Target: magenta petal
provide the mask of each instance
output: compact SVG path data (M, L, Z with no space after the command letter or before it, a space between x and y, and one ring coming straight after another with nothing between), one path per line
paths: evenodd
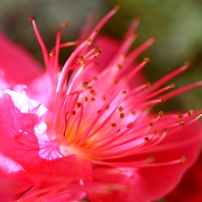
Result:
M0 63L0 67L4 72L4 76L7 81L12 82L24 84L28 84L30 81L32 79L39 75L43 72L42 70L42 66L23 48L7 39L1 32L0 34L0 42L1 52Z
M22 170L22 167L18 164L10 159L2 155L0 155L0 170L4 171L7 176L7 178L10 178L15 184L15 193L18 194L19 194L27 190L31 187L33 186L35 179L34 181L33 177L29 175L29 174Z
M5 202L12 202L14 198L15 182L15 181L6 174L0 170L0 201Z
M30 98L36 100L40 103L47 107L50 105L52 96L53 94L53 90L54 86L52 82L49 74L48 73L44 73L33 80L32 81L26 90L27 93Z
M49 175L56 176L64 176L73 177L78 176L79 168L76 162L76 158L74 155L62 158L59 155L56 160L54 155L51 159L51 155L48 159L43 158L39 155L40 151L40 147L43 147L43 140L37 138L34 128L38 123L40 117L30 109L30 113L22 113L14 104L9 94L3 93L0 99L0 128L1 134L0 151L6 156L12 159L21 165L25 170L34 175L49 176ZM51 148L57 148L54 146L55 142L52 141ZM45 139L44 142L49 140ZM39 137L43 139L43 136Z
M114 188L110 184L117 184L118 190L111 191L111 193L103 194L102 193L92 194L90 192L89 196L92 201L103 201L101 200L111 201L138 202L154 201L159 199L163 197L168 193L173 190L180 181L187 170L194 163L198 156L200 149L200 141L192 138L200 138L202 126L199 122L195 122L195 123L173 134L162 142L162 147L157 150L157 149L141 155L142 159L143 158L153 157L155 159L154 163L160 164L153 167L151 162L151 166L145 167L123 168L118 168L118 170L121 169L121 172L116 171L109 174L110 170L109 169L107 174L106 171L100 169L100 171L96 173L95 178L95 183L103 183L103 185L109 185L109 189ZM186 157L186 161L168 165L161 165L161 163L167 162L179 159L182 157ZM127 187L121 191L121 186ZM130 157L134 159L138 157ZM187 141L183 142L186 138Z
M132 180L132 190L130 195L130 199L135 198L139 199L136 201L151 201L156 200L164 196L174 188L180 181L183 175L187 170L195 161L198 156L200 149L200 141L192 141L194 136L200 138L201 134L201 124L197 122L192 125L188 126L184 129L171 135L173 140L169 140L171 145L170 149L163 149L158 152L150 153L155 158L157 162L163 162L180 159L181 157L185 157L187 161L171 165L144 168L140 168L135 171L135 174ZM187 140L186 144L183 144L184 139L188 139ZM179 146L175 147L176 142ZM166 146L166 144L162 144L162 146ZM180 146L180 142L182 143Z
M181 199L181 201L186 202L197 202L201 201L202 197L202 177L201 173L202 169L202 155L200 155L200 157L197 162L184 176L180 184L170 193L165 197L167 202L172 202L178 200L176 199Z

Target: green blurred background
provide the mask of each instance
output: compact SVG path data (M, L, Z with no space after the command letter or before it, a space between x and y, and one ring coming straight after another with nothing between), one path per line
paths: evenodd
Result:
M191 68L174 80L175 84L179 87L202 79L202 0L186 0L182 1L170 0L37 0L33 1L25 0L8 0L10 1L0 0L0 29L9 37L13 40L21 44L34 54L42 62L41 53L32 28L31 24L27 19L32 16L37 17L37 24L46 44L50 48L54 45L55 39L55 32L58 26L62 24L65 20L69 20L69 27L63 30L63 41L75 40L80 30L90 14L95 13L99 21L114 5L120 5L121 9L117 15L111 20L107 24L103 30L103 32L120 39L123 37L124 33L132 20L135 14L140 14L142 18L141 23L137 31L140 36L135 46L140 44L153 35L157 36L158 40L149 50L144 53L142 57L147 57L151 58L151 62L147 65L146 70L149 81L153 82L161 76L176 68L181 66L186 61L190 61L192 64ZM167 108L172 109L180 108L186 110L191 109L202 108L201 96L202 87L177 97L163 105Z

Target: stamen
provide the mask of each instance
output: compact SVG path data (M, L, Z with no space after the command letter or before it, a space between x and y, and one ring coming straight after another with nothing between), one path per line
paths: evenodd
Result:
M171 84L171 85L165 87L149 94L147 95L149 96L144 96L141 100L141 98L137 100L138 101L134 103L138 104L136 103L141 103L152 98L157 96L158 95L159 95L168 90L175 87L175 84ZM165 100L164 101L165 103Z
M156 41L156 37L152 37L149 39L137 48L135 49L130 53L129 54L127 57L127 61L125 62L125 66L128 67L131 65L132 65L133 61L135 61L138 57L141 54L146 50Z
M144 108L148 106L156 106L156 105L161 103L165 103L166 99L164 98L157 98L157 99L146 101L142 103L141 103L137 106L141 109L142 108Z
M125 83L128 83L130 79L134 77L134 75L138 73L150 60L149 58L144 58L144 59L139 65L134 68L134 70L132 70L128 76L126 78Z
M65 21L58 29L56 35L56 42L55 47L56 57L55 61L54 68L57 69L59 57L60 44L61 36L61 29L68 26L68 21Z
M104 71L93 73L97 76L90 75L91 81L87 76L97 65L93 60L103 53L99 46L94 46L94 40L101 28L117 11L120 7L116 7L108 13L94 29L88 38L79 45L75 49L63 66L56 89L56 104L57 106L53 122L53 126L56 131L63 129L60 133L64 135L67 142L65 144L73 146L79 159L79 153L85 152L80 158L86 157L96 164L108 166L129 167L147 167L171 165L185 161L185 157L172 161L151 163L148 158L141 161L137 161L130 162L124 161L125 157L146 152L150 149L158 149L157 145L169 135L185 126L189 125L200 118L202 114L191 110L183 114L164 114L162 110L158 112L152 117L150 113L152 107L158 104L163 103L168 99L202 85L202 81L194 83L168 93L166 91L175 87L175 83L165 87L161 86L188 68L189 63L185 63L183 66L167 75L158 81L151 85L148 82L131 90L127 84L144 66L150 59L146 58L128 73L129 69L127 69L140 53L149 48L156 38L152 37L134 51L128 54L130 47L135 39L138 37L134 32L139 22L139 18L135 19L128 30L122 43L117 50L112 60L106 67ZM44 60L49 71L58 69L59 52L61 48L67 47L71 45L76 45L77 42L73 42L60 44L61 34L61 29L67 25L66 22L58 28L56 35L56 43L49 56L48 53L34 21L36 18L29 18L32 22L38 40L44 55ZM103 84L107 86L103 90ZM59 75L54 73L55 78ZM136 100L131 97L136 96ZM117 158L122 158L123 162Z
M178 95L179 95L191 90L200 86L202 86L202 81L198 81L200 82L193 83L185 86L181 88L176 90L169 93L167 93L163 96L167 99L170 99L177 96Z
M139 24L140 20L140 15L136 15L130 26L127 31L123 40L123 42L133 33L135 32Z
M92 32L89 38L85 43L85 41L76 48L64 65L62 71L61 75L58 81L58 84L56 88L56 93L59 94L61 90L63 85L65 84L66 78L68 73L71 68L71 66L75 60L77 56L78 54L79 56L79 52L83 51L85 47L89 40L93 40L98 33L96 32ZM100 30L104 25L119 9L119 7L117 6L107 14L100 22L95 28L95 30Z
M189 110L188 113L189 116L193 115L194 110L193 112L193 110Z
M143 161L142 163L141 161L135 162L124 162L124 167L134 167L141 168L158 167L171 165L180 164L178 163L183 163L187 160L186 159L185 157L181 157L180 159L175 160L166 162L152 163L146 163ZM93 160L91 161L97 164L106 166L121 167L123 163L115 162L102 162Z
M124 113L120 113L120 117L121 119L124 118Z
M185 63L183 67L182 65L182 67L177 69L170 73L165 76L150 86L150 88L146 89L139 94L142 96L149 93L150 92L151 92L158 88L173 78L180 74L184 71L189 67L189 63Z
M42 38L36 25L35 20L36 18L35 17L31 17L30 19L29 17L29 21L31 21L34 29L35 34L37 38L39 44L42 50L42 52L45 64L47 71L49 71L49 55L46 47Z

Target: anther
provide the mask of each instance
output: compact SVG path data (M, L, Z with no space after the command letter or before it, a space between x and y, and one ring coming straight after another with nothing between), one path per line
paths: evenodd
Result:
M135 19L139 21L140 19L141 21L141 15L140 14L136 14L134 17Z
M188 115L191 116L192 115L194 111L192 110L188 110Z
M191 66L190 62L187 61L183 64L188 68Z
M27 20L31 21L36 20L36 17L31 17Z
M165 103L166 101L165 97L164 99L163 97L161 100L161 103Z
M149 58L144 58L143 61L147 63L151 61L150 60Z
M85 60L81 60L80 63L82 65L86 65L86 61Z
M125 61L125 56L123 55L121 55L120 58L121 61Z
M146 82L147 87L150 87L151 85L151 83L150 82Z
M92 39L88 39L87 42L88 45L91 45L92 43Z
M154 130L154 135L158 134L160 132L157 130L158 129Z
M153 126L154 124L155 123L151 122L150 121L149 126Z
M154 114L153 116L155 119L159 117L158 114Z
M122 65L118 64L117 65L118 69L121 70L122 69Z
M183 121L181 122L179 122L179 126L184 126L185 124Z
M95 96L95 90L93 89L89 91L91 92L90 93L94 94Z
M68 21L64 21L63 26L66 26L64 27L68 26Z
M97 77L93 77L93 78L96 82L98 79Z
M116 123L112 123L111 125L112 127L116 127Z
M114 5L114 10L119 11L120 10L120 6L116 5L115 7Z
M103 96L103 100L106 100L107 99L106 96Z
M76 113L75 109L72 113L72 115L75 115Z
M84 57L81 55L79 55L78 58L82 60L84 60Z
M135 111L130 112L134 115L136 115L137 112Z
M55 56L56 56L56 53L53 51L49 53L49 55L50 57Z
M133 127L133 123L132 122L128 124L127 127L128 128L132 128Z
M125 109L121 106L118 108L120 112L124 110Z
M121 93L126 94L127 94L127 90L126 92L125 90Z
M80 108L82 105L82 103L77 103L77 107Z
M83 81L83 86L86 87L88 87L89 82L85 81L84 83Z
M164 128L163 130L164 132L168 132L168 128Z
M135 38L133 39L138 39L139 37L140 36L136 33L134 33L133 37Z
M176 85L174 83L170 85L170 88L175 88Z
M159 111L158 114L159 117L162 117L163 115L163 111Z
M149 137L145 137L145 139L144 137L145 141L149 141L150 140Z
M124 118L124 113L120 113L120 117L121 119Z
M102 54L102 49L99 49L101 48L97 45L95 45L95 50L100 54Z
M85 103L86 102L88 101L88 97L85 96L84 99Z
M151 36L150 38L154 43L157 39L157 37L155 36Z
M182 119L180 118L183 118L183 114L179 114L178 117L178 118Z
M99 66L99 64L96 60L93 64L96 66ZM95 76L93 79L96 78Z

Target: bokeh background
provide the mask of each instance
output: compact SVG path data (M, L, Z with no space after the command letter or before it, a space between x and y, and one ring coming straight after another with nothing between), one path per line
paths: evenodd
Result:
M65 20L69 20L69 27L63 30L63 41L75 40L89 16L94 15L97 21L103 17L114 5L121 5L121 10L106 25L102 32L106 33L119 39L123 37L124 33L135 15L140 14L142 18L141 23L137 31L140 37L134 46L140 44L154 34L158 39L157 42L141 56L151 58L151 61L144 70L147 72L149 82L153 82L161 76L182 65L185 61L189 61L192 65L190 69L174 80L175 84L179 87L202 79L202 0L186 0L182 1L170 0L95 0L20 0L0 0L0 28L9 38L21 44L34 54L36 58L42 62L42 56L32 28L31 24L27 19L32 16L37 18L37 24L46 44L49 49L53 46L57 27L62 24ZM186 110L190 109L202 108L201 98L202 87L178 97L160 107L171 109L181 108Z

